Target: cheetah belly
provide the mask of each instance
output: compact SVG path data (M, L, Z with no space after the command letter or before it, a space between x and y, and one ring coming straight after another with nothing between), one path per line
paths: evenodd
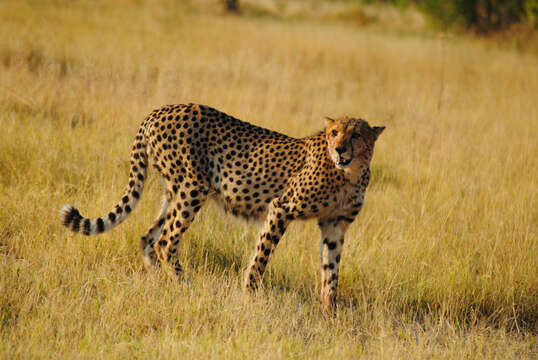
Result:
M276 154L266 148L271 147L270 139L256 141L249 138L242 140L240 149L236 146L229 146L221 152L209 151L209 159L215 166L209 170L209 180L211 188L216 194L215 198L226 211L240 217L248 219L258 219L265 218L268 207L272 200L281 196L286 187L289 177L293 175L292 162L284 162L283 153ZM210 144L209 147L218 147L218 144Z
M232 177L224 170L218 182L212 180L211 185L215 190L216 194L215 198L221 207L231 214L247 219L260 219L265 218L269 204L275 198L280 196L284 188L282 179L276 179L268 180L266 176L262 177L248 172L243 172L235 170Z

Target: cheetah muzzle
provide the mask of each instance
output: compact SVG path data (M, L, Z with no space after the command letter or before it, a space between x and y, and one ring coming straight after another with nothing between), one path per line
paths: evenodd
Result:
M375 142L385 127L371 127L364 119L345 117L337 119L325 118L325 129L305 138L297 139L244 122L207 106L193 104L165 106L155 110L146 117L138 131L132 149L128 184L122 198L106 215L92 219L83 217L75 207L66 204L60 211L61 220L70 230L86 235L96 235L110 230L125 220L134 209L142 194L149 164L157 170L165 187L162 210L139 242L146 268L162 267L181 277L183 269L177 258L177 249L183 235L206 200L212 197L228 212L240 217L265 219L255 251L245 273L244 289L254 290L259 287L269 260L290 222L297 219L317 219L321 232L321 296L324 307L331 308L335 303L340 259L346 230L360 212L370 177L369 167Z

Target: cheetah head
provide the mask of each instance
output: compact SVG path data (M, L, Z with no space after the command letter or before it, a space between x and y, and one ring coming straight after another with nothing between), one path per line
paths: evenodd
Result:
M326 124L325 131L329 155L337 168L345 170L363 169L369 165L373 153L374 143L385 128L384 126L378 127L377 126L371 127L365 120L358 118L343 117L335 120L326 116L325 120Z

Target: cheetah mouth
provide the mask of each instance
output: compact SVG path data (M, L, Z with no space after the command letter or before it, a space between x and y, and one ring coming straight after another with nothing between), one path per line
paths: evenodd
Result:
M350 164L352 160L352 158L347 159L343 159L340 157L336 164L340 167L344 167Z

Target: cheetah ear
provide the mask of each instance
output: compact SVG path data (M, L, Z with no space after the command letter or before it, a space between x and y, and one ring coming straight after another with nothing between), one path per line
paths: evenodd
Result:
M375 135L376 140L380 134L384 131L385 127L386 126L374 126L373 128Z
M327 116L325 117L324 118L324 119L326 127L332 126L335 122L335 120Z

